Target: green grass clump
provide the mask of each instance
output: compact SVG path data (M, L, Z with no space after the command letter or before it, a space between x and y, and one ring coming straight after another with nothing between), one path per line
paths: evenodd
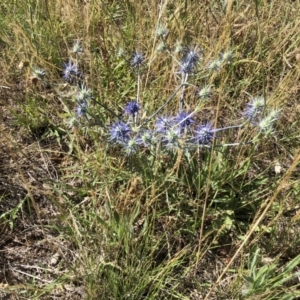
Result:
M216 1L196 3L192 1L36 1L4 1L0 4L0 38L2 79L0 86L1 131L0 136L1 146L0 223L7 238L3 243L3 270L0 274L0 296L21 299L151 299L299 299L299 218L298 205L300 192L299 111L299 32L300 4L294 1ZM186 103L192 111L198 106L197 118L213 121L214 127L224 127L241 122L250 95L259 95L266 99L267 110L281 110L274 131L264 135L258 134L255 126L248 124L221 137L211 148L199 148L189 154L182 150L164 151L157 146L152 149L142 149L128 155L119 147L108 141L107 126L119 118L126 103L138 97L143 110L141 120L158 110L181 84L175 50L180 45L203 50L202 71L225 50L233 49L233 60L217 72L196 74L189 77L191 83L201 87L212 86L211 97L199 106L199 100L191 86L184 87ZM71 58L77 62L82 74L73 80L83 80L92 93L89 99L88 114L76 115L76 83L62 80L63 67ZM140 73L130 67L131 56L136 50L143 54L146 60ZM177 114L180 90L162 112L169 115ZM80 42L82 52L71 49L75 42ZM45 69L45 76L33 71ZM227 143L238 143L233 147L223 147Z

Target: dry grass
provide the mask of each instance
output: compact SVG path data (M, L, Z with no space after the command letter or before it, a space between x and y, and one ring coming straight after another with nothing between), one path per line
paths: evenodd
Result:
M299 35L300 5L297 1L238 1L204 1L199 4L192 1L40 1L4 1L0 6L0 66L2 71L0 86L0 234L0 298L9 299L298 299L299 279L290 275L298 273L300 172L299 158L300 39ZM161 106L180 83L175 74L179 65L168 55L156 53L158 39L154 33L160 23L169 29L167 43L172 48L177 40L188 46L200 45L204 54L204 66L224 50L234 49L233 63L207 79L207 84L214 84L213 96L199 114L199 119L211 119L218 127L238 122L249 98L248 94L265 96L268 107L282 109L275 135L263 138L256 144L201 153L192 163L187 163L183 155L162 157L149 166L145 157L130 159L117 149L108 146L102 129L95 125L70 127L67 121L74 109L74 88L61 80L62 63L68 61L71 44L79 39L85 52L77 57L85 80L97 100L119 115L127 100L136 96L136 75L117 54L120 46L127 51L127 58L137 49L146 54L147 66L142 74L141 99L146 112L152 112ZM251 276L267 265L275 269L250 291L244 276ZM248 127L223 138L223 142L248 141L254 137L256 131ZM93 113L108 124L115 117L93 103ZM31 68L42 67L47 73L47 85L32 77ZM188 104L193 108L199 103L193 92L187 92ZM175 100L165 109L171 114L177 110ZM194 84L203 85L201 74L191 78ZM291 279L278 285L280 273ZM261 249L255 264L254 246ZM292 269L286 266L292 262Z

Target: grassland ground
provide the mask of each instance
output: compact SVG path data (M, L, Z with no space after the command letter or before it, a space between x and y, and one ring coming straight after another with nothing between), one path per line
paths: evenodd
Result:
M3 0L0 7L0 299L101 299L106 300L197 299L300 299L299 279L300 273L300 48L300 3L296 1L209 1L167 0L163 1L97 0L31 0L17 1ZM197 135L197 148L191 145L192 138L177 142L176 151L165 130L161 141L138 147L139 135L134 148L119 142L116 121L129 120L131 134L138 130L138 124L156 127L156 116L176 116L181 106L192 113ZM276 111L272 126L263 127L264 122L244 121L249 114L249 100L259 96L263 103L259 117ZM231 127L227 130L220 130L217 138L207 129L210 135L200 136L208 123L215 129ZM129 116L132 105L123 111L128 102L138 101L139 116ZM190 52L198 63L190 67L187 63Z

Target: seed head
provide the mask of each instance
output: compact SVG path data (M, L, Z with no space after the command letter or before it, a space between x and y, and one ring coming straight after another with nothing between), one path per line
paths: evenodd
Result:
M232 61L233 55L233 51L231 50L226 50L228 51L223 51L225 52L221 53L221 58L222 62L225 62L230 63Z
M83 53L83 49L81 45L79 40L76 40L73 44L71 49L70 52L75 54L79 54Z
M176 127L172 127L167 130L166 130L164 135L162 139L163 144L169 149L175 149L179 147L180 129L181 128Z
M143 130L138 133L138 142L139 144L144 146L145 147L149 147L152 143L152 132L149 130Z
M221 68L222 62L221 60L217 59L212 61L211 61L208 66L208 68L207 66L208 70L213 71L217 71Z
M198 96L202 99L200 100L204 100L208 99L211 95L212 94L211 90L212 86L210 85L205 85L203 88L198 91Z
M118 49L117 56L120 57L125 57L126 53L126 52L123 47L119 47Z
M174 49L175 53L179 53L183 51L183 49L182 45L180 41L176 41L175 46L175 51Z
M165 50L166 49L166 45L165 45L164 41L162 41L157 45L156 50L159 52L161 52Z
M139 142L137 138L135 137L129 137L128 140L127 140L123 143L124 149L127 155L129 155L137 152L139 146Z
M166 28L165 28L161 23L158 27L156 32L157 36L163 39L165 39L167 36L169 32L170 31Z
M267 134L269 134L273 132L273 127L274 123L278 120L279 116L279 110L274 110L270 111L268 115L267 115L258 122L257 125L259 128L259 130Z
M45 70L44 70L40 68L36 68L32 70L32 75L36 78L40 80L43 80L46 74Z
M78 90L77 96L76 96L78 101L80 102L85 101L87 101L91 96L91 91L85 86L87 85L81 84L83 85L79 85Z

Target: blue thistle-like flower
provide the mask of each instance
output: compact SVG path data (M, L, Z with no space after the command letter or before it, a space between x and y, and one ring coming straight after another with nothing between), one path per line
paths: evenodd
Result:
M155 124L156 129L157 127L157 132L160 133L164 133L171 128L174 124L174 118L166 116L159 116Z
M245 118L251 121L255 120L262 112L265 105L265 101L264 97L258 96L256 97L252 97L250 103L247 103L247 107L244 113L243 114Z
M63 76L63 78L71 83L76 79L82 78L81 77L81 73L78 68L78 66L76 62L72 63L72 62L70 59L68 63L64 63Z
M145 60L145 58L143 54L138 51L137 51L132 55L131 62L131 66L135 68L139 68L144 64Z
M197 47L199 46L197 46L193 49L192 49L189 47L188 46L184 52L184 56L182 60L182 61L189 62L192 64L196 65L199 62L201 50L197 51Z
M197 46L193 49L187 47L184 53L183 57L179 66L179 70L178 73L181 74L189 74L193 72L200 59L200 55L201 51L197 51Z
M175 122L181 129L190 127L195 122L190 113L186 112L179 112L177 116L174 119Z
M189 74L193 72L200 58L200 52L202 51L197 51L197 46L193 49L189 48L189 47L184 51L184 55L182 59L179 68L179 72L177 73L188 74Z
M212 124L209 122L208 122L204 125L200 125L195 131L194 140L201 145L207 145L212 143L214 136L214 131L212 128Z
M138 102L136 101L131 101L127 103L124 109L125 113L128 115L134 116L139 112L140 108L140 106Z
M82 116L86 115L87 111L87 102L83 101L84 102L78 102L75 111L76 109L76 114L78 117L82 117Z
M110 141L120 143L125 143L129 140L131 132L132 132L131 128L129 124L122 121L117 121L113 123L112 123L109 128Z
M181 62L179 66L179 70L178 73L181 74L189 74L193 73L195 65L192 63L188 61L184 61L182 62Z

